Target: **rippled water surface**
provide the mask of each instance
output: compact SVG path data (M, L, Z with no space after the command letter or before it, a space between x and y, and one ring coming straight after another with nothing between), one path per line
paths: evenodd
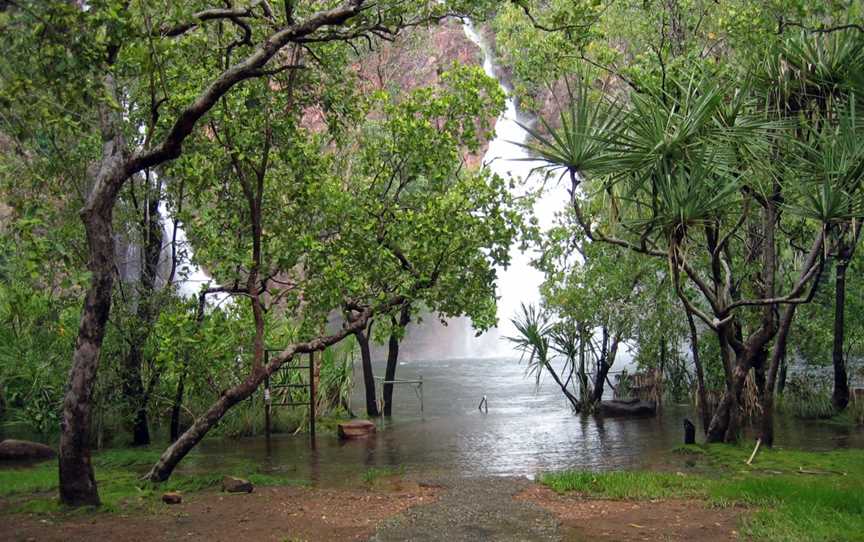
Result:
M682 419L691 415L686 407L668 405L659 418L601 420L573 415L552 381L544 382L537 391L532 380L525 377L524 366L514 360L456 360L400 364L397 377L403 379L424 378L424 414L420 416L418 399L411 387L397 386L393 420L379 422L379 434L367 440L340 442L332 432L320 431L313 451L306 435L273 437L269 449L264 438L203 441L196 464L215 467L228 458L239 456L261 462L273 470L296 472L296 477L333 484L372 467L400 467L417 474L450 473L463 476L513 475L531 476L543 471L571 468L604 469L632 468L658 462L683 439ZM777 445L819 450L840 447L864 447L864 430L781 419L777 431ZM486 394L489 404L488 414L478 411L478 402ZM364 411L359 389L352 406L357 413ZM383 365L377 364L375 374L384 374Z

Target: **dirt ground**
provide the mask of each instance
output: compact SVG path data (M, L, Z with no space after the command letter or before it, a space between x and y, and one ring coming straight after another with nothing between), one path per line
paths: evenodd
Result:
M553 513L559 520L562 537L566 541L620 541L624 540L716 542L738 540L737 526L744 511L739 508L712 508L697 500L670 500L634 502L590 499L576 495L560 495L543 486L533 485L517 495L516 499L532 502Z
M0 516L0 541L59 541L66 542L89 541L151 541L204 540L208 542L227 541L309 541L365 540L373 534L378 523L411 507L436 501L436 488L420 487L417 483L386 490L335 490L294 487L257 488L250 494L200 493L184 497L184 502L177 505L159 505L153 514L139 512L127 515L101 514L52 520L43 516L11 515Z
M737 526L745 510L738 508L711 508L698 500L626 501L597 500L575 495L562 495L523 479L472 479L420 484L396 478L377 480L373 489L327 489L289 486L257 488L250 495L207 492L186 495L181 505L154 504L153 511L59 516L0 514L0 542L154 541L204 540L208 542L273 541L279 542L363 540L466 541L482 540L517 541L559 540L570 541L685 541L714 542L738 540Z

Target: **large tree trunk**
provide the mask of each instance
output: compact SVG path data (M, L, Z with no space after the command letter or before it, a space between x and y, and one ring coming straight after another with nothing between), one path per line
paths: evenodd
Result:
M394 386L391 382L395 379L399 352L399 337L394 331L389 338L387 364L385 372L385 382L383 385L383 415L388 417L392 415L392 403ZM398 322L394 318L393 323L394 327L398 325L403 331L410 321L410 306L406 304L401 310Z
M114 244L112 224L113 210L119 189L128 176L124 161L125 143L114 112L106 104L100 107L100 120L103 137L102 159L86 203L80 214L85 228L88 250L88 269L91 275L91 281L86 293L63 406L59 447L59 492L61 502L69 506L98 505L100 501L91 462L90 445L92 418L91 414L93 395L101 347L110 310L114 275ZM113 92L114 84L112 76L105 76L106 89Z
M848 260L844 259L845 254L841 254L836 265L834 327L833 332L832 357L834 377L834 383L832 397L832 402L835 410L840 411L846 408L849 402L850 394L846 362L844 353L845 325L846 273Z
M130 176L149 167L154 167L180 156L183 142L193 131L198 121L235 85L258 74L258 70L289 43L296 42L326 26L339 26L355 16L364 8L363 0L355 0L315 14L306 19L275 32L244 59L232 65L218 76L180 113L162 141L127 158L121 115L104 100L99 109L103 147L99 170L85 206L81 213L84 222L89 252L88 270L91 274L91 283L86 293L63 406L59 452L60 499L63 503L74 506L100 503L90 458L89 442L91 429L92 394L105 327L110 311L114 266L113 242L111 221L118 191ZM106 90L117 102L121 102L111 71L107 70L103 80ZM120 46L112 41L107 48L107 61L110 66L116 59Z
M707 434L710 423L710 411L707 399L707 393L705 387L703 367L699 356L698 343L698 333L692 313L685 308L685 312L687 317L690 333L691 350L692 354L697 383L697 392L699 403L703 432Z
M113 283L113 244L111 222L111 211L109 207L106 218L89 209L83 213L90 251L89 269L91 273L91 283L87 292L81 316L78 335L69 376L69 383L63 405L59 451L59 485L61 502L70 506L99 505L100 501L91 462L90 447L93 393L102 341L110 308Z
M712 443L717 442L737 442L741 419L741 396L750 367L749 363L739 360L734 368L732 378L732 386L726 390L712 417L706 436L706 442Z
M369 338L371 334L371 325L365 330L358 330L355 334L361 353L362 369L364 385L367 416L372 417L380 417L376 399L374 376L371 358L371 352Z

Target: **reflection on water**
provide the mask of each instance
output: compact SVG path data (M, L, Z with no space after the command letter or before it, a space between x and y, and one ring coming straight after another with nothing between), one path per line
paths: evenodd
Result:
M469 477L496 475L532 476L538 472L571 468L596 469L620 469L655 463L683 439L682 418L692 416L686 407L666 407L662 417L642 419L604 419L574 416L552 381L543 382L538 392L518 361L485 359L406 363L399 366L398 378L411 379L423 376L425 412L421 418L417 398L410 386L397 387L393 420L379 422L379 435L367 440L341 442L332 434L320 431L315 451L311 450L306 435L275 437L268 449L264 438L204 441L197 454L199 466L215 468L227 459L241 457L261 463L269 469L296 474L297 478L332 484L351 478L371 467L401 467L410 473L425 474L446 473ZM864 430L789 420L778 420L777 445L810 449L864 446ZM481 413L476 406L485 394L489 403L489 414ZM364 411L360 389L352 403L356 412ZM378 364L376 374L384 373L383 365Z

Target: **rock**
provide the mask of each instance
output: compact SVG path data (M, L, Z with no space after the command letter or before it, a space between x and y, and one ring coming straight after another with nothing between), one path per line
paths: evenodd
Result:
M656 403L652 401L645 401L634 399L632 400L626 400L604 401L600 402L598 413L604 416L655 416L657 411Z
M338 436L343 439L349 439L364 438L376 432L376 428L375 424L367 420L351 420L351 421L338 424Z
M178 492L167 492L162 495L162 499L163 503L171 505L178 504L182 503L182 495Z
M0 460L29 460L50 459L56 456L54 450L49 446L39 443L27 441L11 439L7 439L0 442Z
M251 493L254 488L253 484L247 480L229 476L225 476L222 481L222 491L232 493Z

